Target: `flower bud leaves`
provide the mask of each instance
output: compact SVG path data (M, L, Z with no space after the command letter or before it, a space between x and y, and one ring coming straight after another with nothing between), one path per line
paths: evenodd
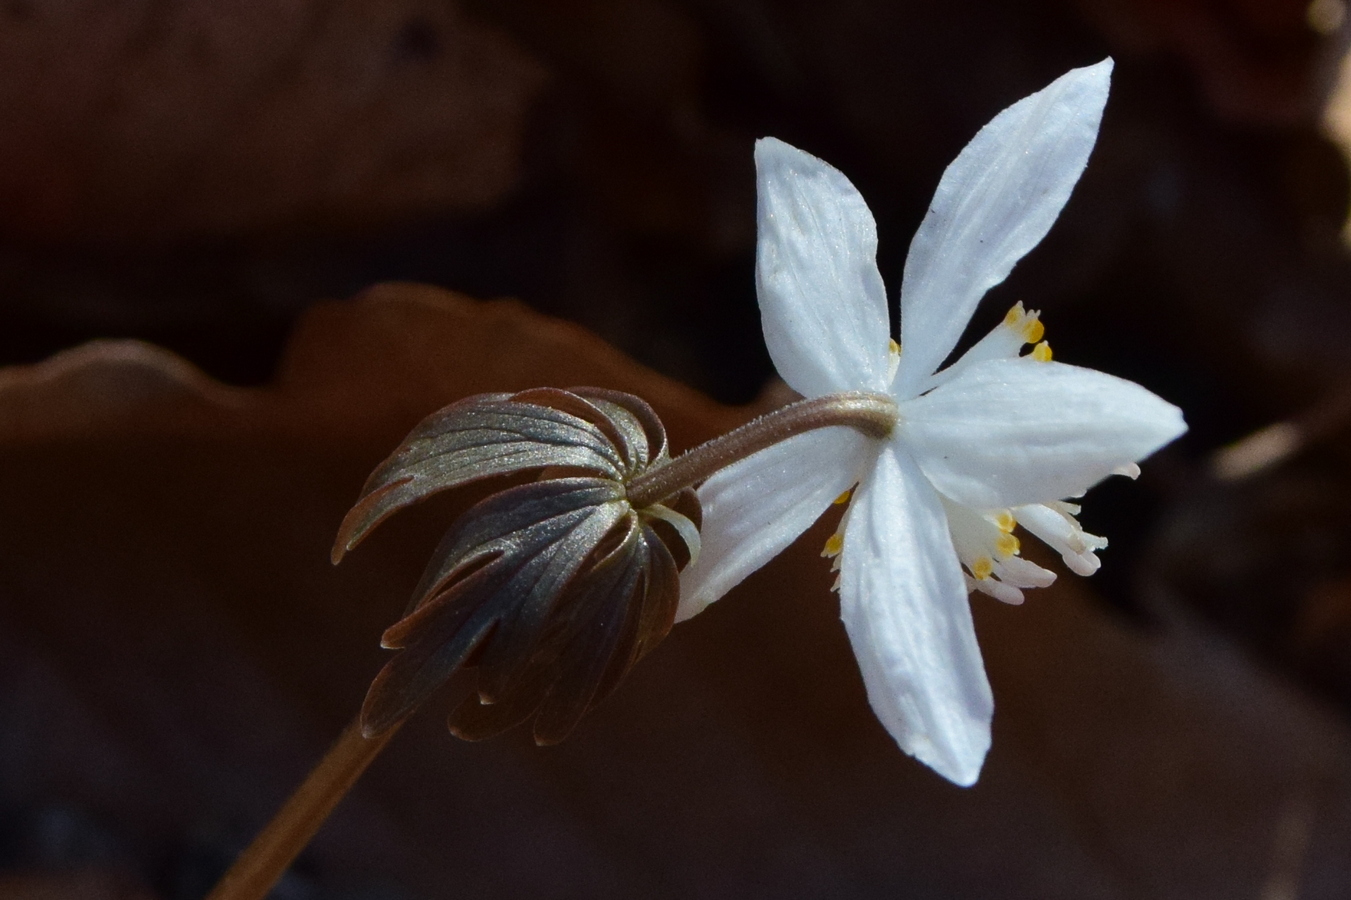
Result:
M335 564L377 525L394 512L431 494L492 476L551 467L582 471L622 482L667 453L664 430L650 406L634 396L598 389L579 389L585 393L543 388L512 394L484 394L463 399L426 418L372 474L363 489L361 498L342 522L332 555Z
M455 734L472 741L494 735L534 716L534 738L543 745L563 740L584 713L612 691L631 667L669 632L679 599L678 573L691 554L680 533L699 527L699 509L693 491L686 490L654 510L634 509L626 497L625 483L669 459L664 429L647 403L629 395L595 389L538 389L513 395L493 394L464 399L425 419L373 475L340 530L334 552L335 561L394 511L436 492L486 477L540 470L539 480L501 490L475 505L453 525L430 560L405 617L385 631L382 646L399 651L372 683L362 714L363 730L372 737L400 723L460 668L477 670L477 692L452 713L449 725ZM691 528L672 527L683 516Z

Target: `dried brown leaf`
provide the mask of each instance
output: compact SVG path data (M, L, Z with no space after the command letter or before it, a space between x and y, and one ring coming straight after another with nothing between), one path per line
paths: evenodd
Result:
M308 869L323 888L395 879L412 894L438 896L450 885L472 896L848 895L861 898L921 894L1014 899L1261 896L1273 884L1294 884L1298 896L1339 897L1351 891L1351 741L1344 723L1205 636L1141 634L1106 613L1068 576L1020 609L975 600L975 617L998 705L993 749L979 786L956 791L900 753L870 713L817 550L835 523L827 521L724 600L677 631L576 738L548 752L508 740L488 748L445 740L442 722L414 717L314 844ZM112 833L134 835L138 863L159 867L200 823L261 823L347 719L377 663L374 637L398 611L426 554L438 510L396 517L337 571L326 558L334 529L368 472L428 411L473 393L601 383L651 400L680 450L749 418L646 371L590 335L510 303L477 304L429 289L390 285L353 302L315 308L300 326L277 385L240 391L213 384L165 353L126 343L87 348L40 366L1 374L0 448L0 733L4 811L64 804L94 810Z
M0 36L0 113L7 126L0 135L0 230L28 236L115 240L245 233L284 226L380 221L430 212L481 207L499 199L516 178L525 117L545 78L542 70L512 39L462 13L456 3L421 0L331 4L310 0L285 4L235 5L204 0L172 0L168 3L72 4L19 0L6 6Z

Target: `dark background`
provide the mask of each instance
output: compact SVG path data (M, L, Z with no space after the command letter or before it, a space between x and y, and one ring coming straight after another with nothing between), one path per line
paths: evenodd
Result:
M1351 195L1334 91L1348 32L1336 0L1082 0L1050 3L718 0L0 3L0 363L31 364L95 338L136 338L167 348L233 386L277 385L285 349L320 301L341 300L382 281L419 281L477 298L515 297L533 310L581 325L645 365L726 405L758 398L773 373L758 332L751 143L774 134L839 166L869 199L881 236L879 266L894 292L911 235L944 166L991 115L1067 70L1112 55L1114 82L1097 149L1058 226L981 308L974 329L983 330L1017 299L1043 310L1057 358L1132 378L1181 406L1192 431L1150 465L1140 485L1110 484L1094 492L1084 524L1112 539L1104 568L1090 583L1084 612L1200 708L1214 708L1193 683L1225 682L1221 694L1241 710L1233 733L1201 726L1162 736L1156 765L1226 772L1226 752L1255 753L1235 767L1235 784L1286 785L1281 764L1233 743L1276 733L1330 755L1274 802L1277 816L1232 810L1184 777L1168 789L1145 762L1067 786L1037 766L997 759L987 802L966 804L920 772L834 794L802 785L855 763L883 780L912 765L882 740L861 749L818 734L807 750L783 760L720 718L696 768L672 777L671 797L617 811L592 799L610 789L594 775L629 738L655 686L606 708L590 750L568 748L585 778L535 762L520 739L508 751L448 744L433 714L416 764L429 787L375 771L359 812L291 880L288 897L454 896L1343 897L1351 893L1351 852L1309 850L1344 834L1349 812L1346 716L1351 715L1351 260L1341 234ZM1 633L10 644L0 727L0 895L198 897L343 721L377 661L374 637L398 604L348 626L352 655L342 689L314 706L317 669L277 662L287 652L269 638L220 638L209 623L259 588L206 548L267 558L257 578L283 596L314 583L288 572L328 537L364 473L417 417L478 381L406 389L390 373L418 372L416 360L372 366L393 396L367 396L348 426L281 422L272 395L192 387L246 411L227 423L182 425L175 404L117 419L141 394L95 365L71 386L70 413L13 429ZM1210 476L1210 454L1267 423L1295 419L1311 441L1278 467L1234 483ZM418 805L470 801L437 760L486 769L481 801L503 804L473 840ZM1211 858L1270 861L1280 874L1297 845L1293 893L1255 862L1254 875L1230 884L1177 846L1219 848ZM688 831L738 830L696 799L761 810L746 817L737 848L705 866L686 856L723 845L688 840ZM733 642L707 668L726 680L788 677ZM296 371L339 372L368 326L322 340ZM686 757L650 736L627 759L633 785L663 779L660 767ZM66 409L40 392L54 369L1 384L15 409ZM465 360L428 351L421 335L403 338L429 371L464 370ZM1133 777L1200 812L1195 822L1164 801L1142 813ZM683 431L693 439L740 415L705 404ZM415 579L416 553L385 549L407 568L407 583L369 576L380 594L402 595ZM267 699L269 726L236 709L244 683ZM923 839L881 841L913 820L886 818L912 801ZM162 662L166 646L181 646L184 629L215 649ZM763 783L726 786L726 769L768 766ZM196 666L242 668L208 690L190 674ZM652 685L680 684L682 657L665 657ZM856 691L836 633L831 678ZM1224 829L1247 818L1270 828L1269 841ZM292 613L241 618L261 636ZM256 514L262 546L230 544ZM1178 841L1167 848L1142 838L1171 821ZM118 700L106 693L109 670L128 673ZM169 764L142 745L180 742ZM1007 717L1037 718L1039 693ZM535 344L483 341L505 356ZM176 788L154 786L158 767L174 771ZM750 612L723 625L758 633ZM532 767L517 795L511 764ZM1119 745L1066 750L1076 760ZM855 796L870 812L832 808ZM287 710L304 708L313 719L296 726Z

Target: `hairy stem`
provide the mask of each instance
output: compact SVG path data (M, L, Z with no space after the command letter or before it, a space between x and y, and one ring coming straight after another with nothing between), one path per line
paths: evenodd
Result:
M244 851L208 896L206 900L262 900L268 893L345 795L398 729L397 725L375 738L363 737L359 715L346 729L268 824Z
M895 401L889 396L864 392L845 392L793 403L690 450L665 464L647 471L627 486L628 501L636 508L642 508L661 501L682 489L702 482L720 469L793 436L817 429L831 427L851 427L871 437L882 438L888 435L897 422L898 415Z

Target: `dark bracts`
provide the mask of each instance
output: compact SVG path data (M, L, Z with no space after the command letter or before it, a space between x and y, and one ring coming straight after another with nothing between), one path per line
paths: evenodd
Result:
M361 713L363 730L369 738L395 727L459 669L475 670L478 690L452 713L449 724L453 733L470 740L485 739L533 717L535 741L547 745L564 739L588 709L606 697L671 628L679 597L678 572L691 558L691 549L670 521L688 520L687 534L697 534L699 510L693 491L685 487L659 505L636 508L627 500L627 484L670 459L664 429L649 405L632 395L596 389L537 389L515 394L478 395L458 402L425 419L372 475L340 530L333 554L335 562L391 513L437 492L492 476L538 472L538 480L504 489L475 505L454 524L429 562L405 617L384 633L382 645L399 651L374 680Z

